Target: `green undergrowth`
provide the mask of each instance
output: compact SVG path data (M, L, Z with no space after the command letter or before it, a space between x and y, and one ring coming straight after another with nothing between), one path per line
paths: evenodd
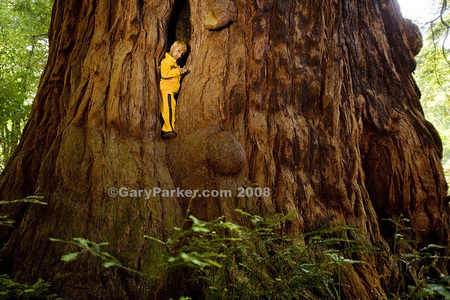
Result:
M285 216L279 215L265 218L237 209L235 211L248 221L246 226L227 221L222 217L209 222L202 221L191 215L187 215L181 227L175 227L172 236L165 241L149 236L145 236L150 242L159 245L161 258L160 273L156 278L156 294L162 298L189 296L205 299L236 299L240 298L291 299L301 298L306 299L339 299L342 287L342 266L364 262L350 258L353 252L370 250L356 245L354 240L347 238L348 233L356 231L353 227L344 226L332 228L325 228L295 237L285 235L282 230L283 226L292 216L293 212ZM106 243L96 244L81 238L76 238L71 241L52 240L80 246L80 251L66 254L61 259L65 261L73 261L82 253L87 252L99 257L103 262L104 267L120 267L132 272L138 272L124 266L115 258L101 249ZM177 284L177 291L172 287ZM189 295L193 290L195 295Z
M152 264L158 262L151 274L127 266L105 249L111 248L107 242L97 243L78 237L68 241L52 238L51 241L74 246L77 251L64 254L60 260L74 263L82 256L88 254L100 260L105 268L120 268L149 281L156 299L346 299L346 290L352 289L346 282L347 270L353 265L364 265L363 256L377 256L387 265L381 281L388 299L450 299L450 277L442 271L449 259L440 255L445 247L431 244L421 248L411 239L415 230L408 226L409 220L401 215L398 219L384 219L393 229L390 254L366 246L356 240L363 240L357 228L348 226L326 227L296 236L286 234L287 226L294 215L294 211L284 215L279 214L266 217L255 215L239 209L235 210L240 223L231 222L222 217L209 221L203 221L190 214L189 208L182 224L175 228L167 239L161 240L154 236L145 236L152 251ZM31 299L56 298L49 293L50 285L40 280L30 285L15 282L5 274L0 279L0 299ZM42 204L39 197L31 197L14 202L28 202ZM11 226L12 222L5 217L0 225ZM1 200L0 204L10 204Z
M384 219L384 221L390 223L394 231L391 248L392 252L389 257L393 262L389 272L387 283L385 288L389 295L389 299L450 299L450 277L442 273L448 265L448 257L443 256L439 253L443 253L446 247L434 244L430 244L422 247L418 247L418 242L410 238L414 235L414 231L420 231L409 226L410 220L402 215L395 219Z
M349 227L324 228L315 232L295 237L284 235L281 229L293 214L264 218L237 209L236 211L249 221L246 227L226 220L222 217L210 222L201 221L191 215L185 221L190 223L189 229L175 228L174 237L164 241L146 236L149 240L164 246L163 254L166 262L164 273L171 274L171 269L189 268L192 275L202 287L202 296L208 299L262 298L273 299L283 299L298 298L300 294L305 299L327 298L332 299L337 298L341 289L341 267L346 264L363 263L346 257L345 253L351 253L356 247L353 240L342 237L337 237L336 233L345 233L356 229ZM162 275L161 284L164 291L166 280Z
M51 284L41 279L32 284L19 283L10 278L10 276L6 274L0 274L0 299L62 299L51 292ZM47 203L40 201L44 198L40 196L30 196L23 199L7 201L0 201L0 205L23 203L47 205ZM15 222L6 215L0 212L0 226L13 227Z
M44 197L40 196L29 196L23 199L22 199L7 201L2 200L0 201L0 205L12 204L23 203L39 204L43 205L47 205L47 203L40 201ZM14 226L14 220L10 219L8 216L3 213L0 212L0 226L6 226L10 227Z
M24 284L13 281L9 276L5 274L0 274L0 299L59 299L56 294L52 294L50 291L51 284L40 279L33 284Z
M270 216L265 218L237 209L236 212L242 217L244 225L228 221L221 217L209 222L200 220L189 214L189 209L181 227L174 227L172 235L165 240L150 236L144 236L154 247L158 247L159 274L155 277L124 266L110 254L101 250L106 243L97 244L77 237L71 241L53 240L80 246L80 251L67 254L61 258L65 261L72 261L86 251L100 258L105 268L116 267L153 279L156 299L345 299L344 289L351 289L345 282L345 270L349 265L365 263L357 258L368 252L372 255L382 255L386 261L390 261L384 287L389 299L446 299L449 295L449 277L445 275L431 276L430 270L434 270L445 258L436 254L444 247L432 245L417 250L413 247L403 247L415 243L405 237L413 230L405 225L409 220L401 215L397 220L390 219L384 220L393 224L395 231L393 238L392 254L383 253L378 250L363 246L352 237L358 237L358 231L355 227L343 226L331 228L324 228L297 236L286 235L284 229L294 213Z

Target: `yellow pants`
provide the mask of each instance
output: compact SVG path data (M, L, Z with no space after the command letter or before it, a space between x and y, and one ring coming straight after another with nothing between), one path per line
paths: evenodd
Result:
M162 95L162 100L160 108L161 110L162 131L165 132L174 131L175 133L175 116L176 100L174 96L174 93L170 91L163 91L165 90L161 91Z

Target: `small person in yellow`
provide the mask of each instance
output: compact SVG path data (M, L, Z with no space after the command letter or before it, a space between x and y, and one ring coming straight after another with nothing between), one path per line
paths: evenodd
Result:
M176 100L175 96L179 93L180 87L181 75L186 74L188 70L185 68L180 68L177 62L187 51L187 45L183 42L177 41L170 47L170 53L166 53L164 58L161 62L161 73L160 88L162 97L161 108L162 132L162 137L166 139L173 138L177 136L175 129L175 114Z

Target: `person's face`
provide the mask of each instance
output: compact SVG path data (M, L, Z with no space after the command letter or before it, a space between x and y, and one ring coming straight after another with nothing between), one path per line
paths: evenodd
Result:
M173 57L177 60L178 60L185 54L182 48L180 47L182 46L176 46L173 50L171 54L172 54L172 58Z

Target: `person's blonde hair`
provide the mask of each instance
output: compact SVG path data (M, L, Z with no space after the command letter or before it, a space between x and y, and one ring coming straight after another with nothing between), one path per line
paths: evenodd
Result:
M179 41L175 41L171 47L170 50L170 52L171 54L176 47L181 47L184 53L188 52L187 51L187 44L185 42Z

